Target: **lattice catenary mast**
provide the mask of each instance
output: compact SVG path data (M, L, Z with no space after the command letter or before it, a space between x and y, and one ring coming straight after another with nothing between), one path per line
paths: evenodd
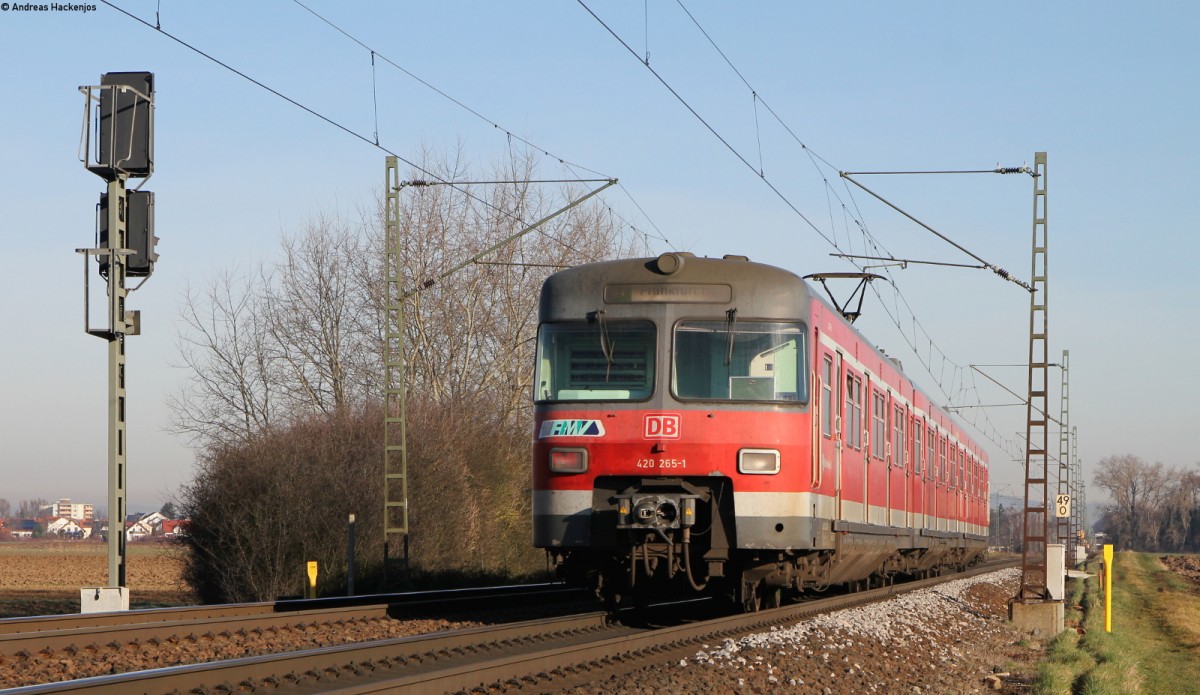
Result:
M1048 311L1047 270L1046 152L1036 152L1034 169L1034 196L1030 314L1025 476L1025 498L1023 510L1023 544L1021 585L1016 598L1020 600L1041 600L1050 598L1047 586L1047 552L1049 491L1047 458L1048 438Z

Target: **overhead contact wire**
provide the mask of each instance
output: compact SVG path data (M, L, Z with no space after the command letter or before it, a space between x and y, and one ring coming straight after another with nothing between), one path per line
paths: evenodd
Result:
M684 99L654 68L647 64L642 65L715 137L739 160L749 169L756 174L760 174L751 163L735 148ZM771 190L782 201L814 231L828 242L836 247L835 243L817 226L768 179L760 175L758 176ZM637 60L637 52L606 23L582 0L576 1L616 40ZM639 63L643 62L638 58Z
M845 202L821 170L821 164L831 170L840 174L840 170L806 144L758 93L742 73L683 3L682 0L675 1L705 38L742 82L751 92L756 104L760 102L807 155L821 179L828 195L832 194L838 201L843 211L843 215L849 215L862 234L864 249L874 248L891 255L867 229L862 221L863 215L851 190L846 186L846 194L854 206L854 214L850 212ZM943 373L948 360L957 372L961 372L961 366L948 359L944 351L938 347L921 324L897 285L889 268L883 268L893 292L893 302L903 302L913 323L914 339L910 343L899 321L899 304L895 308L895 312L884 303L882 296L877 288L872 288L885 312L897 327L912 351L920 358L916 342L916 328L920 328L931 351L936 349L943 360ZM933 374L932 355L929 360L922 360L922 364L934 379L942 393L949 399L953 385L947 387L944 383L944 374L941 378ZM1007 439L1001 437L999 441L984 429L977 427L972 423L974 428L1007 453L1008 451ZM983 416L993 431L998 432L984 411ZM825 237L835 249L840 248L836 241ZM850 261L861 270L861 264ZM831 214L831 229L834 227ZM758 125L756 108L756 129ZM848 231L848 245L851 238ZM977 258L982 264L987 262Z
M410 71L368 45L361 40L299 0L292 1L322 22L362 48L371 52L373 67L375 56L415 81L487 124L504 133L510 144L514 139L534 150L554 159L574 173L575 168L608 180L608 175L582 165L569 161L518 135L441 89ZM639 205L634 201L649 223L658 231L657 226ZM672 243L659 231L660 239L670 247ZM623 189L628 197L633 200L632 194L622 185ZM628 221L617 215L628 227L634 227ZM575 174L582 182L582 177Z
M376 144L368 137L303 104L209 54L165 30L158 27L116 5L109 0L98 0L102 3L217 64L235 74L334 127L396 158L413 168L491 209L509 219L523 225L529 225L524 219L498 207L452 181L446 179L380 144ZM573 252L585 257L579 250L539 229L538 232ZM606 179L615 182L614 179Z

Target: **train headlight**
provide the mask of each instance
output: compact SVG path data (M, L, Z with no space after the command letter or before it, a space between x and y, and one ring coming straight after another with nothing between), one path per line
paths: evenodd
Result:
M758 449L741 449L738 453L738 469L741 474L777 474L780 469L780 456L778 450Z
M549 455L549 467L552 472L575 474L587 471L588 465L588 457L587 450L582 448L551 448Z

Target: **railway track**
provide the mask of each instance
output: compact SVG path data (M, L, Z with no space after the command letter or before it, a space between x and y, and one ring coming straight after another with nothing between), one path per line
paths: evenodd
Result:
M0 636L66 630L191 621L219 620L243 617L339 610L357 607L374 608L382 605L403 607L407 610L454 605L470 608L474 604L486 605L489 601L513 599L530 596L539 598L581 596L585 593L556 582L552 583L352 596L311 599L282 599L277 601L145 609L112 612L23 617L0 619Z
M701 643L729 639L795 622L820 613L878 601L946 581L981 574L1012 565L1012 561L986 564L967 572L842 596L815 600L751 614L741 614L690 623L666 616L659 627L628 621L616 622L601 612L303 650L82 679L14 689L12 695L71 692L105 693L232 692L269 688L276 692L319 692L368 693L413 689L419 692L491 691L519 685L523 691L558 689L593 681L597 673L623 672L693 653Z
M77 615L45 616L0 620L0 687L52 680L66 680L99 673L217 660L249 654L292 650L422 632L429 632L479 624L480 617L500 623L556 610L561 613L572 606L587 605L588 593L558 584L535 585L260 603L190 607Z

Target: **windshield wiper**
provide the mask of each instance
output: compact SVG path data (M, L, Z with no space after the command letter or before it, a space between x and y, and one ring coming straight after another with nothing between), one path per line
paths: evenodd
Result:
M731 308L726 312L727 316L726 322L727 340L727 348L725 360L725 366L730 366L732 362L732 358L734 349L736 316L737 314L737 308Z
M596 310L593 314L598 324L600 336L600 349L606 361L606 367L605 384L609 383L612 368L614 361L613 355L615 347L610 343L607 330L607 326L604 319L605 310Z

